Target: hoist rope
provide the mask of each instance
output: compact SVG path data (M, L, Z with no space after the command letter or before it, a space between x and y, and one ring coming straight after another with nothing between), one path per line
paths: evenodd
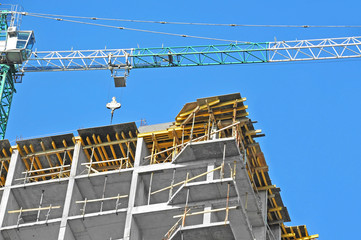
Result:
M206 37L191 35L173 33L163 32L150 30L140 29L131 28L119 26L110 25L95 23L86 22L80 21L54 17L44 16L28 13L27 12L26 16L30 16L35 17L48 19L67 22L77 23L81 24L97 26L102 27L112 28L116 29L134 31L141 32L158 34L174 36L192 38L210 40L228 42L229 42L241 43L245 41L232 40L209 37Z
M86 19L91 20L114 21L128 22L143 23L169 24L184 25L188 25L211 26L218 26L241 27L263 27L284 28L361 28L361 25L301 25L279 24L245 24L223 23L208 23L186 22L159 21L151 20L144 20L122 19L114 18L92 17L76 16L68 15L50 14L40 13L18 12L17 13L24 15L35 16L33 15L41 16L56 17L69 18Z

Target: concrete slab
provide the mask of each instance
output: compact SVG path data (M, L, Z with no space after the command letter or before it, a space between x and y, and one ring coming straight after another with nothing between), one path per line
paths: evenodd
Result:
M239 156L240 154L235 138L224 138L222 139L218 139L200 142L194 142L186 146L176 157L173 161L173 163L184 163L192 161L202 160L209 159L213 159L217 158L221 159L223 158L224 144L226 147L226 157Z
M179 219L180 218L173 218L173 216L179 215L184 213L184 209L174 209L172 210L140 214L136 214L134 217L142 234L144 237L144 239L151 240L158 240L163 239L166 234ZM186 225L194 225L202 223L203 219L201 215L196 215L186 219Z
M51 223L51 222L46 225L45 224L41 225L27 226L23 226L19 228L7 229L2 229L1 234L4 240L57 240L58 238L59 229L60 225L60 220L59 222Z
M11 146L10 142L6 139L2 140L0 140L0 150L2 153L3 148L4 149L7 151L9 151L11 147Z
M206 100L209 103L219 99L221 103L222 102L231 101L231 100L240 99L241 97L240 93L233 93L235 94L231 94L216 96L203 98L197 99L197 101L196 102L186 103L178 114L177 116L185 112L187 112L193 109L198 106L201 106L206 104Z
M107 239L122 239L124 232L125 218L126 212L115 214L99 215L92 217L86 217L84 220L81 218L69 220L68 223L76 240L84 240Z
M144 133L158 131L165 130L170 127L175 123L173 122L169 122L167 123L154 124L152 125L141 126L138 128L139 132L140 133Z
M93 143L93 134L100 137L100 138L103 143L108 142L107 137L108 134L109 136L111 141L117 141L116 136L115 138L116 133L118 134L120 139L123 139L121 134L123 131L127 139L132 137L128 135L130 131L131 132L133 137L137 137L137 132L138 130L135 123L134 122L130 122L128 123L118 124L92 128L80 129L78 131L79 135L83 140L86 146L88 144L85 138L89 137L90 138L92 143ZM123 156L120 148L114 146L114 150L117 157L120 158L121 156L126 157L124 156ZM104 149L107 153L108 156L113 156L110 148L109 147L105 147ZM131 143L131 147L134 152L135 152L135 147ZM126 146L124 143L123 146L126 150Z
M229 224L229 222L219 222L217 223L212 223L205 225L185 226L187 227L178 228L176 232L168 239L171 240L184 240L182 239L191 240L223 240L225 239L230 240L234 240L236 239L233 234L233 233Z
M46 150L50 150L54 149L51 142L55 142L56 148L64 148L63 140L65 140L67 146L74 146L73 139L74 135L72 134L64 134L62 135L50 136L46 137L31 139L24 140L20 140L16 142L22 151L24 152L24 146L26 146L29 150L31 153L29 145L32 145L34 149L34 152L40 152L44 151L41 145L41 141L43 143ZM45 155L39 156L39 159L42 166L42 168L49 168L50 166L48 160L49 159L52 165L55 166L59 166L60 164L58 159L56 155L52 154L53 155L48 155L48 159ZM70 164L70 160L68 156L66 156L65 160L65 164ZM60 153L60 154L63 159L64 154ZM71 154L73 154L73 150L71 150Z

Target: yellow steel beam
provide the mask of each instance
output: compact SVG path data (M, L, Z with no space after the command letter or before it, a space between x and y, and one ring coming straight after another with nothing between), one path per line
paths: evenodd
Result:
M106 160L109 160L110 159L108 155L104 146L102 146L100 147L104 155ZM99 144L103 143L102 142L100 137L99 134L96 138L98 143ZM110 163L104 165L113 165L116 163L112 162Z
M72 161L72 155L70 151L67 151L67 154L71 161ZM65 148L68 148L68 146L64 138L62 142Z
M93 155L93 156L100 167L100 165L102 165L104 164L100 164L100 160L95 150L95 146L93 150L93 146L91 148L92 150L91 151ZM87 137L86 140L88 144L88 145L92 145L91 141L89 137ZM85 149L85 148L86 147L82 148Z
M126 142L127 148L128 148L131 155L133 159L133 162L135 160L135 156L133 151L130 146L130 143L128 142ZM123 139L126 139L126 137L124 133L125 132L121 132L121 135Z
M260 129L256 130L251 130L246 132L246 136L250 136L255 135L258 133L261 133L263 131Z
M249 107L246 105L233 109L225 109L216 111L212 111L212 114L213 116L228 113L235 112L247 109ZM206 117L210 115L210 114L209 110L207 113L200 113L195 116L197 117ZM186 118L179 117L175 120L180 121ZM190 117L192 117L192 115L187 116ZM187 123L185 123L180 124L183 125Z
M192 113L193 113L194 109L189 111L188 111L181 114L178 116L181 117L187 116ZM218 99L214 101L213 101L209 103L208 102L209 106L217 105L216 104L220 102L220 100ZM196 106L199 107L199 110L202 110L207 108L207 104L200 106Z
M276 188L276 185L269 185L267 186L257 187L258 192L259 191L266 190L274 188Z
M295 237L295 233L288 233L286 234L282 234L281 236L282 238L286 238Z
M117 159L117 158L113 145L110 145L110 148L112 153L113 159ZM111 141L109 134L108 133L106 137L108 142L112 142Z
M105 156L104 156L100 146L96 147L96 150L97 148L99 154L102 161L107 160L106 158L105 160ZM97 141L95 134L92 135L93 140L96 145L100 145L99 144ZM104 163L101 163L101 165L105 166L108 164Z
M273 212L280 211L284 208L282 207L274 207L276 208L272 208L268 209L268 212Z
M245 96L244 98L238 99L233 100L217 104L218 105L213 106L213 108L217 108L225 106L234 104L235 102L239 102L238 103L246 101L246 100Z
M185 117L187 118L181 123L181 126L186 125L193 117L193 115L195 119L195 115L200 109L200 107L198 106L191 112L192 113L187 116L189 117ZM177 118L176 120L178 120L180 118L180 120L181 120L185 119L181 117Z
M133 135L131 131L128 132L130 133L128 133L131 138L136 138L138 137L133 137ZM131 143L132 143L135 149L136 149L136 144L133 140Z
M88 152L89 151L85 149L83 150L85 154L86 155L88 160L90 160L90 156ZM85 145L85 144L82 138L80 136L80 141L83 148Z
M57 149L56 145L54 141L52 141L52 144L51 142L53 148L55 151L54 152L56 155L60 163L60 165L63 165L63 161L62 158L59 153L56 149ZM48 151L49 153L51 152L49 151ZM44 152L46 152L45 150Z
M39 168L41 169L43 168L41 163L39 157L35 157L35 160ZM32 153L36 152L34 150L34 148L32 144L31 145L30 143L29 147ZM46 174L44 173L46 172L42 171L39 173ZM46 177L43 177L43 180L46 180Z
M298 238L295 240L309 240L319 238L319 234L315 234L313 235L308 236L306 237Z
M19 145L16 145L16 149L17 148L24 163L27 170L31 170L30 169L29 163L28 163L26 158L22 156L24 156L25 155L21 149Z
M24 145L23 148L26 154L29 155L30 152L26 145ZM34 161L33 166L37 171L39 168L37 165L37 163L38 162Z
M122 142L119 142L118 144L120 148L123 155L123 158L126 158L127 156L127 155L122 144ZM118 141L120 141L120 138L117 132L115 135L115 136Z
M4 161L4 167L7 172L8 170L8 165L7 165L10 160L10 158L8 161ZM3 150L2 148L2 151L5 157L8 158L10 157L4 148Z
M53 165L48 155L45 155L46 158L50 167L51 168L53 167ZM44 143L41 141L40 144L43 151L46 151ZM52 172L54 172L54 169L51 169L51 171Z

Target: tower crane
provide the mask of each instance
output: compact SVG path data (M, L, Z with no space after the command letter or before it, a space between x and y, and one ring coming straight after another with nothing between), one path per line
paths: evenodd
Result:
M130 70L145 68L157 68L203 66L238 64L287 62L334 59L355 58L361 57L361 37L349 37L286 41L256 42L246 42L215 45L145 48L113 49L85 50L53 51L32 51L35 40L33 31L20 31L18 21L20 13L12 10L1 10L0 15L0 98L0 139L4 138L13 96L15 89L14 84L27 72L98 70L110 70L114 79L116 87L124 87Z

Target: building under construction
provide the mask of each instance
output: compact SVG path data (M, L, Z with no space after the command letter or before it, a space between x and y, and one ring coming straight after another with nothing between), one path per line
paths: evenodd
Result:
M0 196L1 200L0 215L0 240L186 240L296 240L316 239L318 235L309 235L306 226L285 226L290 219L287 209L283 204L279 189L272 183L264 156L255 138L263 136L260 130L256 130L246 111L245 99L239 93L199 99L193 102L185 104L173 122L161 124L137 127L134 122L78 130L78 136L69 134L17 141L15 147L7 140L0 141Z

